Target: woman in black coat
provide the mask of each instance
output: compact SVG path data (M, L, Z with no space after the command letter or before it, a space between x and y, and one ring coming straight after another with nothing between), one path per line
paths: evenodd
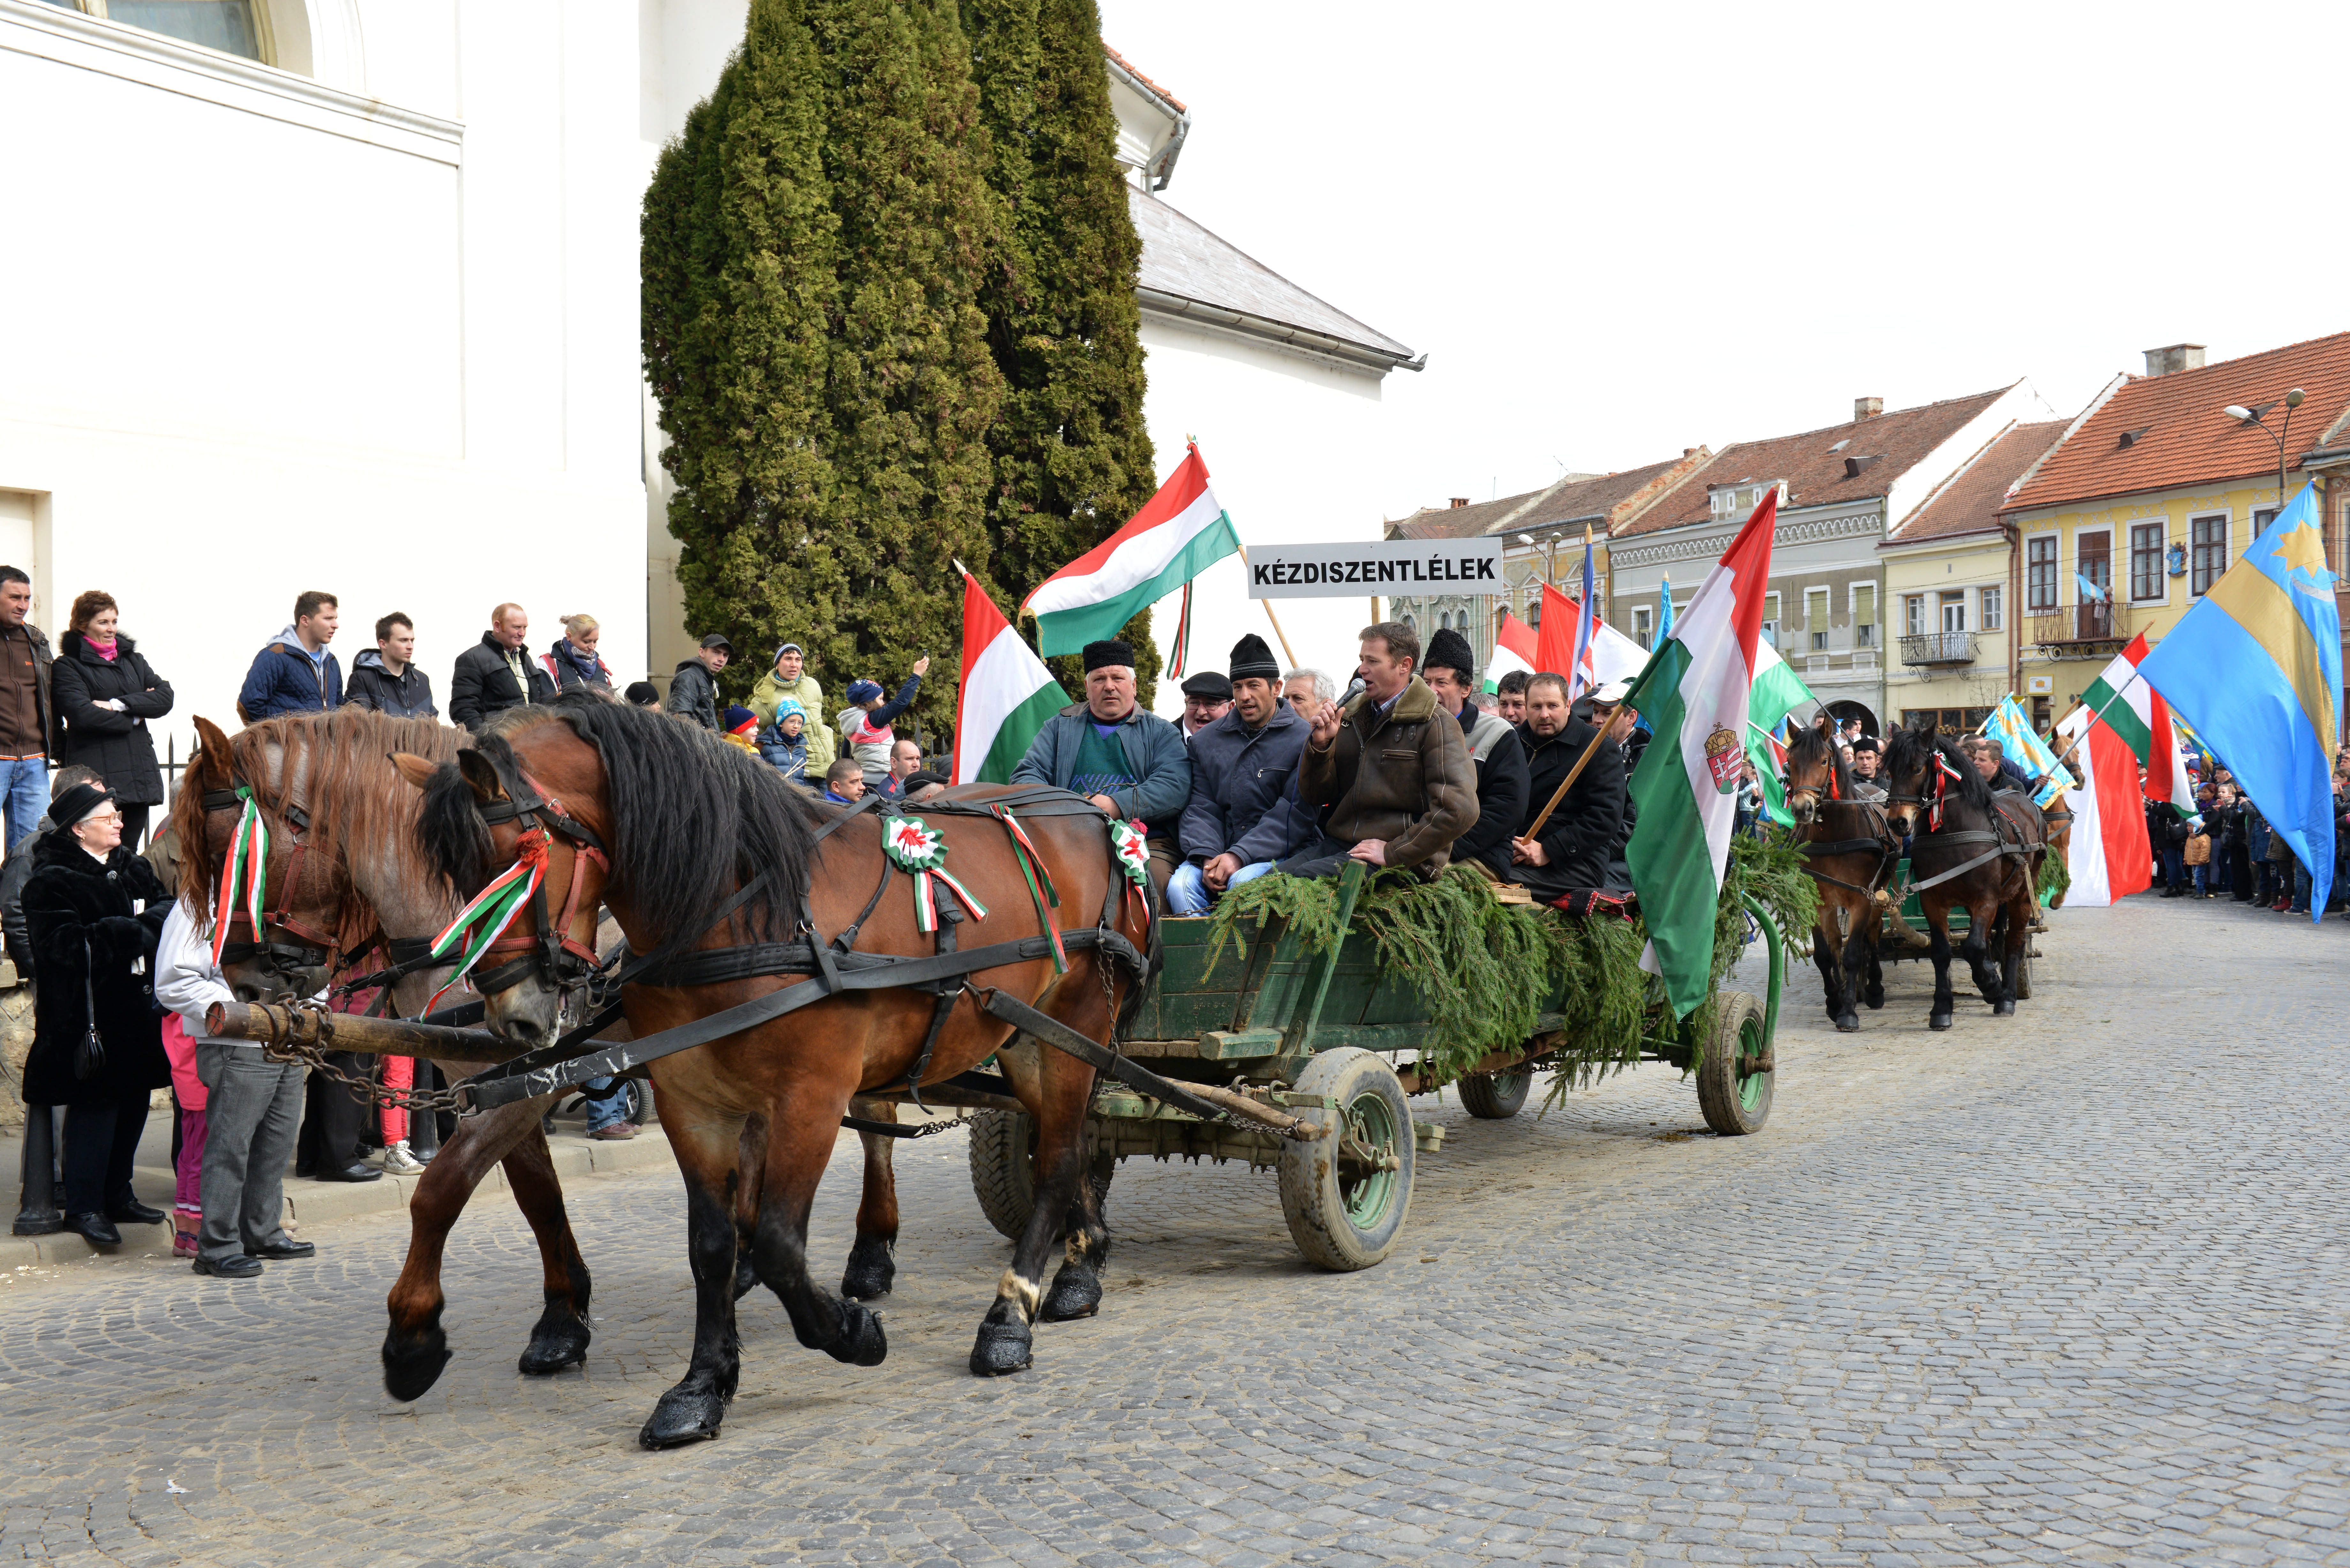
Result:
M172 690L140 656L131 639L117 635L119 607L109 594L93 589L78 597L51 674L51 690L60 727L59 765L84 765L95 771L120 804L123 817L123 842L135 850L143 839L151 809L165 801L162 778L146 721L167 716L175 701Z
M68 1227L100 1248L120 1244L117 1222L162 1223L167 1214L136 1201L131 1184L132 1162L146 1122L151 1092L171 1082L151 995L153 960L170 898L149 865L121 842L122 815L112 795L85 782L58 793L49 813L60 827L33 841L34 869L22 902L40 978L35 999L36 1033L23 1079L29 1104L67 1106L63 1153ZM81 1076L76 1064L94 1011L104 1059L90 1076Z

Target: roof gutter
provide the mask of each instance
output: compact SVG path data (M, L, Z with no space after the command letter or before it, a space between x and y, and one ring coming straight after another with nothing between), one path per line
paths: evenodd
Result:
M1426 369L1427 354L1413 358L1281 322L1145 286L1137 287L1138 299L1144 311L1180 320L1211 326L1242 335L1379 371L1399 369L1419 371Z
M1174 116L1174 127L1167 145L1144 171L1145 176L1154 182L1149 187L1154 192L1166 189L1191 125L1191 112L1173 104L1161 90L1143 80L1114 57L1105 53L1105 62L1111 75L1148 99L1166 107Z

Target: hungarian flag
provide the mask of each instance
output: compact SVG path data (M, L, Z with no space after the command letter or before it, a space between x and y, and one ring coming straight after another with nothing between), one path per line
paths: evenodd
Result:
M1088 642L1114 638L1137 615L1191 581L1201 570L1241 548L1235 528L1209 487L1209 474L1195 443L1181 464L1144 507L1117 533L1041 583L1022 607L1037 617L1039 646L1045 656L1080 653Z
M1498 692L1501 679L1513 671L1521 671L1530 675L1537 671L1535 659L1538 642L1534 630L1505 610L1496 637L1494 649L1482 683L1483 691L1488 693Z
M1816 705L1817 700L1772 644L1758 641L1754 653L1754 671L1749 695L1748 724L1744 733L1744 748L1754 763L1762 788L1766 815L1780 826L1791 826L1794 820L1784 794L1785 748L1781 734L1791 713L1799 706Z
M1685 1015L1705 1001L1711 987L1715 919L1746 748L1776 512L1776 487L1768 493L1678 618L1674 635L1658 649L1627 699L1651 723L1655 735L1629 784L1638 818L1625 854L1651 940L1641 963L1659 974L1676 1015Z
M962 673L956 722L953 783L1007 783L1036 734L1070 701L1062 687L997 608L980 583L966 571Z
M2105 670L2081 696L2082 707L2090 714L2101 716L2127 744L2147 771L2145 790L2147 799L2171 805L2185 819L2199 815L2184 754L2180 753L2167 702L2137 671L2150 650L2142 632Z
M2056 732L2059 736L2081 742L2072 755L2083 783L2067 796L2075 819L2068 840L2067 865L2070 879L2066 907L2103 908L2151 885L2151 857L2138 782L2138 762L2124 734L2107 722L2095 722L2095 708L2085 706L2075 710ZM2143 653L2142 641L2132 646Z

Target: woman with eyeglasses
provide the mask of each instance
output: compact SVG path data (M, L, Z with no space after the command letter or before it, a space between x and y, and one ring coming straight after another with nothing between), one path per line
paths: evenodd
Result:
M61 1162L66 1188L66 1227L102 1250L120 1245L120 1223L163 1223L167 1213L140 1202L132 1191L131 1170L152 1091L171 1082L151 991L154 955L171 898L148 863L123 843L124 815L113 794L85 781L57 793L49 814L57 829L36 840L34 868L21 903L37 967L35 1042L25 1068L27 1103L67 1106Z

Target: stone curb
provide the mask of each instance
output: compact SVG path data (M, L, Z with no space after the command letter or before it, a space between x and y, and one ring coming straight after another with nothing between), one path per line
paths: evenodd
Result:
M317 1241L318 1228L344 1220L403 1210L421 1178L388 1175L369 1183L328 1183L288 1176L285 1184L288 1229ZM0 1235L0 1270L83 1262L100 1256L118 1259L172 1258L172 1227L169 1224L123 1226L124 1245L102 1254L70 1231L31 1238ZM559 1135L549 1146L555 1170L566 1184L591 1176L675 1169L675 1158L667 1139L656 1127L646 1127L636 1139L621 1142L590 1142L579 1137ZM481 1182L481 1191L506 1189L503 1168L496 1168ZM158 1206L169 1205L167 1193Z

